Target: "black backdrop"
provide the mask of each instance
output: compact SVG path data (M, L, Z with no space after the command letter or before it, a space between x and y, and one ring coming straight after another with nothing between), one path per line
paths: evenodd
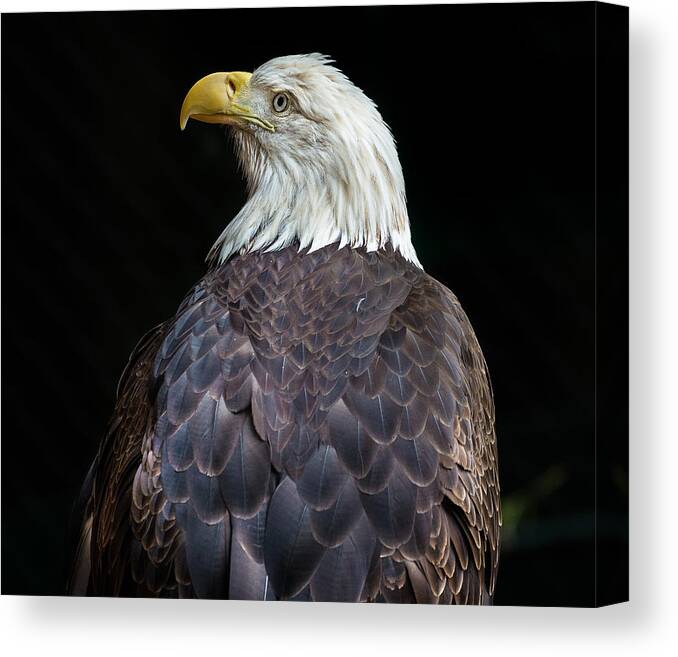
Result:
M4 15L2 19L2 430L2 593L60 594L64 585L65 531L69 510L112 408L116 381L136 340L149 328L173 314L184 294L203 273L205 253L244 200L244 188L222 129L194 122L181 134L177 116L185 92L196 79L216 70L250 70L275 55L317 51L331 55L348 76L376 101L396 136L406 179L414 242L425 268L457 293L473 323L490 367L495 391L505 516L505 536L496 600L498 604L589 605L594 596L594 321L594 151L594 14L590 5L520 5ZM624 519L610 516L598 538L606 559L623 564ZM600 475L611 495L625 496L625 450Z

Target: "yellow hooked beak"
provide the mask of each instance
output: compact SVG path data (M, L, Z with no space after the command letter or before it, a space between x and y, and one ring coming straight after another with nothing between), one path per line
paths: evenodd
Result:
M183 131L190 118L208 123L227 124L238 124L244 122L252 123L272 132L276 131L272 123L257 116L247 107L244 98L252 74L245 72L220 72L208 75L195 83L186 96L183 102L180 115L180 127Z

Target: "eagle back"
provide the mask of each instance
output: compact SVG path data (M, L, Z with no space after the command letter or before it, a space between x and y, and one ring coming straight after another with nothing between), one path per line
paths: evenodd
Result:
M211 270L186 298L167 330L153 361L154 400L132 492L132 518L136 540L132 562L134 580L149 594L271 599L374 600L421 602L489 602L494 585L500 520L493 404L484 359L469 323L457 300L448 290L390 249L374 252L331 246L309 253L293 247L274 252L239 255Z

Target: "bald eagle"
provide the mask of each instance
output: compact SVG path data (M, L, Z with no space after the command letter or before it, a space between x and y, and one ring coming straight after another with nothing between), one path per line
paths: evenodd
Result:
M72 594L281 600L491 604L495 585L501 522L493 398L486 364L473 330L455 295L422 270L411 240L403 174L392 135L373 102L324 56L312 54L276 58L253 71L210 74L192 86L181 107L180 128L190 120L229 125L248 189L248 201L222 233L208 257L209 269L180 305L174 317L150 331L136 347L120 380L114 413L79 497L75 559L68 587Z

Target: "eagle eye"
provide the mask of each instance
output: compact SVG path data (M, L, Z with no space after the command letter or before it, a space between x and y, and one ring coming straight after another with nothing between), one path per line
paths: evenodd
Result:
M284 93L277 93L274 97L272 102L273 108L275 112L280 113L284 112L288 108L289 104L289 96Z

